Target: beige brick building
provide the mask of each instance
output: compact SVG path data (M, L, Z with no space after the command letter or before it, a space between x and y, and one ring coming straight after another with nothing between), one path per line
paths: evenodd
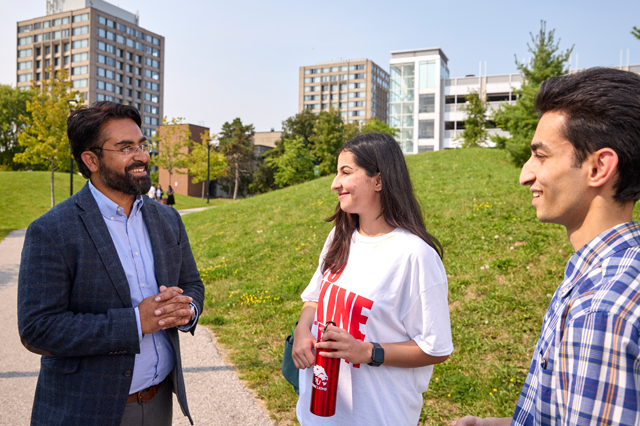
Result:
M164 53L165 38L139 26L139 16L101 0L46 0L47 15L17 23L17 88L28 88L33 80L36 84L49 77L45 70L50 65L53 70L66 69L69 73L74 89L82 92L85 100L89 104L97 101L106 100L136 106L143 116L143 134L152 136L161 123L163 115Z
M387 122L389 91L389 74L370 60L364 59L356 59L342 61L322 62L312 66L299 67L299 112L308 109L316 113L333 107L340 110L341 115L345 121L363 121L374 116L383 122Z

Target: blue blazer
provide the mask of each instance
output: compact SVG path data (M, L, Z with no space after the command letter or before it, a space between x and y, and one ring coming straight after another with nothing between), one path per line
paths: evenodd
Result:
M130 388L135 356L139 351L138 331L128 283L117 253L103 218L87 183L81 191L58 205L33 222L27 230L20 268L18 291L18 327L23 342L52 356L42 356L31 420L31 425L120 425ZM176 210L151 200L145 194L142 212L149 233L154 257L155 275L158 285L182 287L185 295L191 296L201 314L203 306L204 290L184 226ZM175 393L184 414L193 423L188 409L182 370L178 331L174 328L166 330L175 352L175 367L171 374Z

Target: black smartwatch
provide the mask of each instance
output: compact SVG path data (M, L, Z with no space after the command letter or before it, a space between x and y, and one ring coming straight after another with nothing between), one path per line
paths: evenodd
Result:
M372 341L373 346L372 351L372 357L371 355L372 362L367 364L370 366L379 367L384 361L384 350L379 343L373 343Z

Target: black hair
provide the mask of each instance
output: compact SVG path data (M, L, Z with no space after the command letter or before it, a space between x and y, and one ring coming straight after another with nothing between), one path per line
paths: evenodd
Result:
M574 74L558 77L553 77L543 83L536 99L536 108L540 117L548 112L559 112L566 118L562 136L574 146L575 166L579 167L586 159L588 155L605 147L614 150L618 156L617 175L614 185L615 191L614 200L620 203L634 202L640 199L640 76L634 73L609 68L595 67Z
M90 150L94 148L100 148L104 142L104 136L102 132L103 125L109 121L115 119L132 119L140 128L142 123L140 114L137 109L132 106L119 104L108 101L101 101L93 104L87 108L83 108L73 111L69 116L67 122L67 133L71 148L72 154L77 164L79 170L85 178L89 179L92 174L81 158L82 153Z
M345 144L338 153L349 152L353 155L356 165L363 168L367 176L373 177L380 173L382 186L381 194L381 214L388 225L404 229L414 234L422 239L442 257L443 249L438 240L426 231L420 206L413 192L413 187L403 154L397 142L390 135L379 133L371 133L358 136ZM359 227L359 215L344 212L338 203L333 215L325 220L334 222L335 228L334 237L323 263L322 272L330 269L334 273L340 272L347 264L353 232Z

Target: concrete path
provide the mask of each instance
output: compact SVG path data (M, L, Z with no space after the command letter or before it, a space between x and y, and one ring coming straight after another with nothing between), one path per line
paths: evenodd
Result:
M217 207L218 206L206 206L208 207L203 207L188 209L178 210L178 211L182 217L183 216L192 213L198 212Z
M207 426L274 425L266 411L254 397L251 391L244 387L235 374L233 366L226 364L216 346L215 335L204 326L198 326L195 335L180 333L186 388L191 414L195 424ZM5 308L0 311L0 339L0 425L20 426L29 424L30 416L40 363L40 357L29 352L21 345L17 328L17 284L20 258L26 230L17 230L9 234L0 244L0 300L6 301ZM188 419L183 416L174 395L174 417L173 424L177 426L189 425Z

